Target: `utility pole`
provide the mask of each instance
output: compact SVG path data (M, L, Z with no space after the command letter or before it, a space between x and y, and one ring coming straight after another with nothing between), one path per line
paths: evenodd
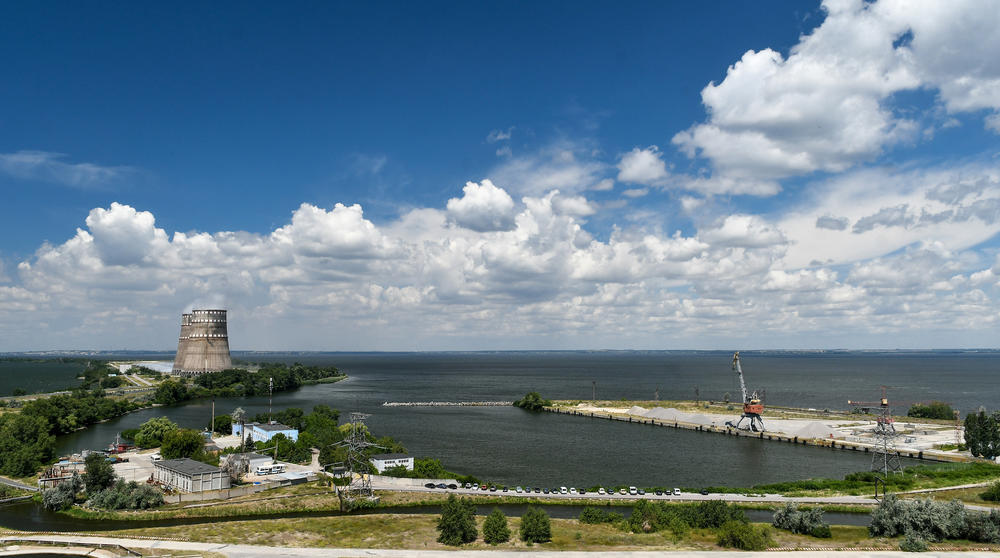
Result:
M592 390L593 388L592 395L592 402L596 402L596 381L592 381Z
M215 401L213 397L212 402L212 414L211 423L210 438L214 436L214 432L215 410Z
M273 377L269 377L269 423L273 423L272 408L273 383Z

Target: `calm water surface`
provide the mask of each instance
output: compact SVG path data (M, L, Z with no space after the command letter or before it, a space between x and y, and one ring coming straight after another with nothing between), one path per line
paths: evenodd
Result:
M346 413L355 410L372 414L367 423L378 435L390 435L402 442L414 456L438 457L449 469L506 484L563 485L629 484L693 487L708 485L740 486L821 476L838 476L870 467L867 455L663 428L550 414L532 414L511 407L421 408L381 407L384 401L443 401L513 400L534 389L549 398L590 398L595 381L599 399L652 399L657 388L662 399L693 399L696 387L702 399L721 399L726 392L738 399L738 383L730 368L731 352L618 352L503 352L499 353L397 353L276 356L267 360L337 365L351 376L348 380L274 395L274 408L329 405ZM998 400L1000 385L996 380L1000 353L820 353L804 354L743 352L744 370L750 385L766 389L768 404L845 409L847 399L877 400L880 385L888 385L893 398L912 400L942 399L965 411ZM105 446L122 429L133 428L152 417L165 415L185 427L204 428L210 423L211 401L198 401L182 406L144 410L60 439L61 453ZM238 405L252 414L267 411L267 398L217 399L216 413L229 413Z

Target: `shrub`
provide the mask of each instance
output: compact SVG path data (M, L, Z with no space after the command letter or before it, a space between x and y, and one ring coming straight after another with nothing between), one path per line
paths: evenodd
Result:
M70 480L65 481L54 487L45 490L42 495L43 508L54 511L59 511L67 509L74 504L76 494L83 487L83 482L78 474L74 474Z
M964 506L957 500L945 503L935 501L928 499L908 501L901 500L891 494L884 498L880 504L872 513L872 521L869 527L869 533L873 536L893 537L903 535L908 532L927 541L937 541L964 537L967 524L967 515Z
M1000 481L996 481L989 486L986 491L985 491L980 494L980 498L984 500L991 501L1000 501Z
M623 516L619 513L607 511L593 506L586 506L583 510L578 518L580 522L588 524L614 523L623 519Z
M135 481L127 482L120 479L113 485L90 496L86 503L91 507L108 510L133 509L146 509L159 506L164 503L163 496L159 490L147 484L139 484Z
M907 531L903 541L902 540L899 546L901 550L905 552L924 552L928 550L927 542L913 531Z
M690 527L684 520L676 516L671 518L668 524L668 528L676 538L681 538L689 532Z
M520 537L524 542L543 543L551 540L551 530L550 519L547 513L543 510L530 505L521 519L520 532Z
M720 546L750 551L758 551L766 549L770 542L770 533L766 527L757 527L748 523L740 521L731 520L724 523L719 529L719 534L718 543Z
M832 534L830 526L827 524L821 524L812 528L809 533L812 536L816 538L831 538Z
M529 392L521 399L513 403L514 406L531 411L538 411L543 409L543 407L552 405L551 400L543 399L538 392Z
M815 508L801 512L794 503L788 503L785 507L776 511L773 517L772 525L777 528L787 530L797 534L806 534L819 533L818 538L827 538L831 536L829 526L823 523L823 509ZM821 527L826 527L825 531Z
M478 535L474 517L475 513L475 505L470 501L460 500L456 498L454 494L450 494L447 501L442 506L442 511L436 528L440 531L438 542L448 545L455 546L475 541Z
M485 542L492 545L503 543L509 541L511 534L506 517L499 508L494 508L484 522L483 531L483 537Z

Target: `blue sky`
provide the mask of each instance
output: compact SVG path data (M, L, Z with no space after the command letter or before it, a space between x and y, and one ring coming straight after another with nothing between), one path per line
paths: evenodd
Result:
M997 2L963 2L907 8L894 2L816 2L482 3L365 3L158 5L51 3L0 6L0 48L5 60L0 102L0 351L60 348L170 348L181 311L207 303L231 308L234 347L252 349L668 348L996 346L998 286L1000 76ZM36 326L22 327L25 314L36 315Z

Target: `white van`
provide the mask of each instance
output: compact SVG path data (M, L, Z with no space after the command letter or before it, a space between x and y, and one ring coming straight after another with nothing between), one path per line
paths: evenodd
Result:
M681 494L681 492L680 488L675 487L673 490L673 495L678 496L682 495Z
M630 486L628 490L628 493L631 495L636 495L638 494L638 490L637 487L633 486Z
M559 492L562 494L567 494L568 492L568 491L567 487L563 486L564 487L560 487Z

